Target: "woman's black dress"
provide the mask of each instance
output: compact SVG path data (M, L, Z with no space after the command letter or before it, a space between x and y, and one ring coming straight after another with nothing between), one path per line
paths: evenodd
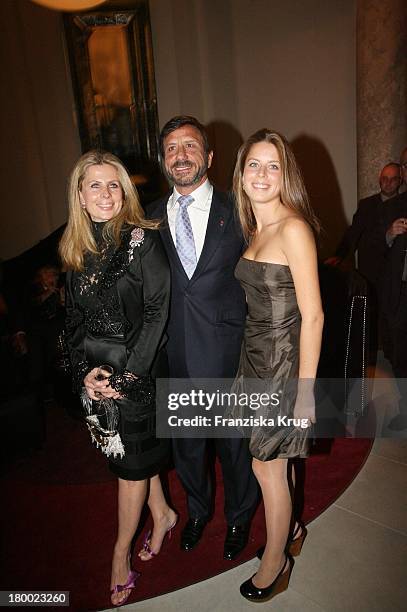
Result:
M156 475L167 461L170 441L155 437L155 402L140 407L138 385L126 373L132 373L138 377L167 375L167 361L164 349L165 339L164 332L168 314L170 289L170 275L168 263L158 231L133 227L124 228L120 246L106 245L102 237L104 223L93 223L93 230L101 255L88 254L85 258L84 270L80 272L68 272L66 290L67 314L67 333L73 371L74 385L77 391L81 390L84 377L93 368L106 363L114 368L114 387L125 397L116 401L120 415L119 431L125 450L124 456L109 457L110 468L120 478L128 480L141 480Z

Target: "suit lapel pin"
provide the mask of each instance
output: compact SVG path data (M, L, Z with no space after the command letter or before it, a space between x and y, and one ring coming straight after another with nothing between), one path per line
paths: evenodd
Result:
M224 219L222 218L220 218L219 222L219 226L222 228L224 225Z

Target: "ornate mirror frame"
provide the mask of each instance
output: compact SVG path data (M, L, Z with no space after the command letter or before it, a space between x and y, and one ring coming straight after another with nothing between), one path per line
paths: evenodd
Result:
M83 153L92 148L105 149L117 155L126 166L144 201L150 201L159 194L158 118L150 21L147 0L139 0L131 9L115 10L94 10L89 12L64 15L64 22L80 139Z

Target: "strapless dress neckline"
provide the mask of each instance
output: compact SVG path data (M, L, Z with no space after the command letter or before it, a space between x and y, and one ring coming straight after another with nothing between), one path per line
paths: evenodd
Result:
M245 257L241 256L240 259L247 262L252 263L258 263L264 265L271 265L284 267L289 268L289 265L275 262L267 262L256 260L249 259Z

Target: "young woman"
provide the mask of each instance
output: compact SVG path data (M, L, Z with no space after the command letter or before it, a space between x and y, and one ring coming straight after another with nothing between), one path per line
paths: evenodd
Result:
M146 497L154 520L152 538L146 544L145 559L159 552L164 536L175 524L177 517L165 500L158 473L167 461L168 443L155 437L155 406L153 377L166 375L166 356L163 348L170 293L170 273L155 222L145 220L136 192L124 167L118 158L109 153L90 151L78 160L71 175L69 185L69 221L60 245L60 254L67 273L66 299L68 340L76 388L84 391L84 402L93 418L100 405L105 406L105 414L96 422L90 421L90 433L108 457L111 470L118 476L118 532L113 554L111 580L111 600L113 605L123 605L134 587L137 574L131 570L130 548ZM100 435L100 426L111 431L118 420L117 431L113 437Z
M263 494L268 542L261 554L261 565L256 574L240 586L241 594L249 600L261 601L269 599L287 587L293 561L289 551L298 554L305 535L305 528L296 523L289 539L292 507L288 478L288 459L307 456L307 431L314 419L313 383L319 358L323 321L317 269L317 257L314 236L319 227L308 201L305 189L293 153L285 139L278 133L263 128L249 138L239 150L234 176L234 191L238 213L248 246L235 271L246 293L248 312L239 368L233 390L261 385L280 393L279 414L294 421L284 421L281 425L252 427L250 443L253 470ZM276 411L266 408L262 415L277 415ZM235 416L242 409L236 407Z

